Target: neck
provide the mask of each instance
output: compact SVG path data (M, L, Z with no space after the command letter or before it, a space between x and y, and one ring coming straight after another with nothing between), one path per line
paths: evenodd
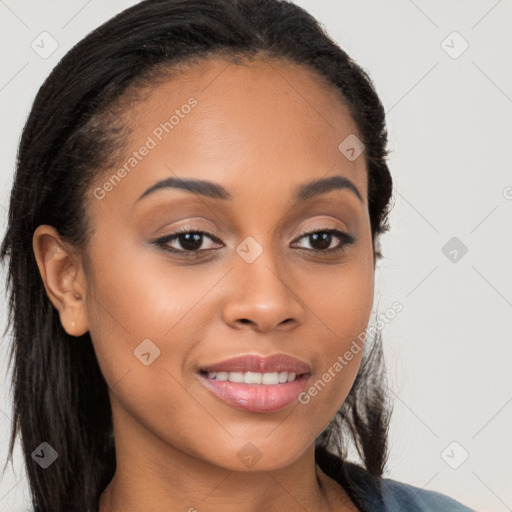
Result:
M313 442L293 464L278 469L257 471L234 471L217 466L167 444L142 427L131 424L132 429L126 427L121 431L116 430L116 453L117 465L115 475L100 497L99 512L136 512L143 510L154 512L214 512L220 509L224 512L259 512L263 510L270 512L291 512L301 508L310 512L323 512L336 509L342 511L356 510L341 487L316 467Z

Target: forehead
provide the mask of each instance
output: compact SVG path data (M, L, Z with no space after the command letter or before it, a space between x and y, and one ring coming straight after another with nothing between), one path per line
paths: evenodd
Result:
M284 188L296 190L297 184L334 175L346 176L356 185L366 203L366 168L363 156L349 160L339 147L349 137L360 137L356 126L337 89L317 73L305 67L280 59L271 59L235 62L217 57L183 67L173 75L172 71L155 86L143 93L140 99L124 111L123 121L131 131L123 157L114 170L124 165L126 178L113 191L111 196L120 196L120 190L132 203L148 187L157 181L171 176L176 177L204 179L220 183L238 197L255 191L247 185L253 184L259 193L283 193ZM132 154L144 146L151 147L142 157Z

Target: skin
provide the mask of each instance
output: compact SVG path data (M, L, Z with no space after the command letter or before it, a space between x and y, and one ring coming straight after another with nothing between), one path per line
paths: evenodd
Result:
M52 226L39 226L34 235L34 250L48 296L58 310L64 330L76 337L89 331L110 394L117 455L117 472L100 499L100 512L173 511L225 512L280 511L306 511L357 510L341 486L314 466L314 442L342 405L355 379L360 363L362 350L307 404L296 402L282 411L261 414L238 410L215 397L198 379L197 370L203 365L247 353L259 355L285 353L311 364L313 384L368 326L374 291L374 256L368 209L366 169L363 156L350 162L337 148L341 141L358 131L336 89L310 70L282 60L259 60L237 64L212 58L161 83L124 112L123 121L132 131L119 167L173 111L194 97L198 104L101 200L93 196L94 187L102 186L116 168L99 177L88 194L87 217L95 233L83 253L63 242ZM137 201L144 191L160 180L173 176L209 180L220 184L234 196L232 202L209 198L178 189L161 189ZM195 259L172 254L151 242L183 226L208 232L200 247L204 252ZM352 180L363 200L347 189L338 189L295 204L291 199L298 184L338 174ZM332 227L355 236L355 242L328 256L312 250L321 246L300 231L319 232ZM249 264L235 250L247 236L254 237L264 252ZM160 356L146 367L133 352L147 338L160 349ZM237 453L250 441L262 456L251 468L242 463ZM170 246L181 251L185 245L175 238ZM329 248L339 246L339 239L333 235Z

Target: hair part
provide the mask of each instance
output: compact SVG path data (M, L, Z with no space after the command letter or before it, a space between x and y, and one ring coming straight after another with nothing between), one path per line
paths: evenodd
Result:
M114 475L116 462L108 388L100 370L89 333L75 339L63 330L58 313L47 297L32 248L34 230L43 223L53 226L65 240L80 248L86 247L91 234L86 215L87 192L99 173L116 163L130 133L121 121L125 106L145 90L191 63L215 56L225 58L276 57L310 68L339 91L341 100L346 104L365 145L364 156L367 170L369 213L373 243L389 228L387 221L393 184L386 161L387 136L384 109L367 74L327 34L320 24L305 10L285 0L147 0L125 10L90 33L64 56L39 89L22 133L10 201L7 230L0 252L3 262L8 258L9 326L14 333L8 361L12 367L13 417L9 454L11 461L16 437L19 433L35 512L89 512L97 509L99 496ZM341 472L346 481L350 481L350 466L345 463L349 442L353 442L366 469L373 475L382 475L387 455L387 434L390 414L383 382L384 366L380 336L365 348L364 359L349 395L331 423L315 441L318 448L335 448L341 465L336 469L323 459L319 463L325 472ZM43 442L48 442L58 452L60 462L44 470L34 463L30 454ZM375 258L383 256L376 249Z

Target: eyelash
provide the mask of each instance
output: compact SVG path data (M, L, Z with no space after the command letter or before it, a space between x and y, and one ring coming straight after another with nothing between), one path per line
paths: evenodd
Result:
M207 232L200 230L195 230L183 227L170 234L155 240L153 243L171 253L186 257L198 257L200 252L206 251L205 249L193 250L178 250L170 247L169 243L177 239L182 235L187 234L195 234L208 237L213 241L219 243L217 239ZM355 237L349 234L343 232L337 229L329 228L324 229L319 229L307 232L303 232L297 240L300 240L308 236L320 233L325 233L336 236L340 240L340 244L336 247L331 249L304 249L320 255L328 255L335 254L343 250L346 245L355 243Z

